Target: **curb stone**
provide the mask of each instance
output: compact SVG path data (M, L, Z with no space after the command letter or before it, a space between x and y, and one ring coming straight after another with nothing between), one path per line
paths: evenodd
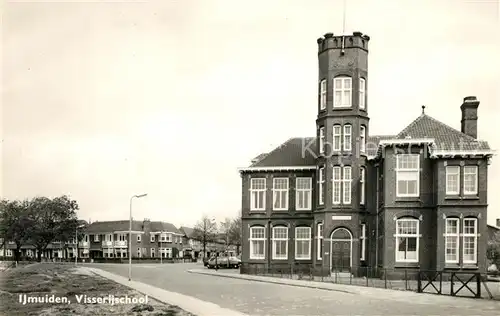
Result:
M385 299L389 300L406 302L411 301L412 303L428 305L437 305L455 307L459 304L465 309L474 309L479 307L491 310L500 310L500 304L498 301L479 299L464 297L455 297L426 293L419 293L412 291L407 291L388 289L373 288L369 287L368 288L352 285L345 285L326 283L322 283L315 281L293 280L259 276L236 274L230 274L208 271L200 269L192 269L186 271L190 273L206 275L217 277L223 277L250 281L283 285L306 288L316 289L334 292L341 292L356 295L361 295L370 298ZM338 289L331 288L334 286L344 288L349 287L350 290Z
M171 305L175 305L184 310L196 316L249 316L243 313L222 307L213 303L205 301L189 296L174 292L172 292L143 283L135 281L127 281L129 279L100 269L86 267L84 268L95 274L131 288L160 302Z

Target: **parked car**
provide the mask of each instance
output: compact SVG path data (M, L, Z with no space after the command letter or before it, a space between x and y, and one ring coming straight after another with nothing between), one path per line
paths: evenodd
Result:
M208 257L210 256L204 256L203 259L203 263L206 268L208 265L209 260L216 257L214 256L216 255L211 255L213 256Z
M207 266L209 269L214 268L239 268L241 263L241 260L236 257L232 256L221 256L219 257L212 257L208 262Z

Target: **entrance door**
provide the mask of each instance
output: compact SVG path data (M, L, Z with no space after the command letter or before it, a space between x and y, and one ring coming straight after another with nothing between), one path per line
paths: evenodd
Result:
M346 228L340 228L335 230L332 234L331 243L331 267L332 271L343 272L349 272L351 267L351 259L352 249L351 251L352 239L351 234Z

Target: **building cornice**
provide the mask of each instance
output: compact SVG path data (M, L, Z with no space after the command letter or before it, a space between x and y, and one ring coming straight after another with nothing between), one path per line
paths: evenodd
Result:
M267 166L265 167L254 167L238 168L238 172L242 173L245 172L262 172L283 171L312 171L317 169L317 166Z

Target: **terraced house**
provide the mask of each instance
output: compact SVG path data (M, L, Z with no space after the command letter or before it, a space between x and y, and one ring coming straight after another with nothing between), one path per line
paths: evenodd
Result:
M133 258L176 258L182 256L182 239L183 235L173 224L165 222L153 221L146 219L143 221L132 221L132 241L131 252ZM128 258L129 228L129 220L124 221L112 221L94 222L87 227L85 236L81 244L81 258Z
M243 233L242 273L251 273L257 268L276 270L304 268L320 275L334 271L361 271L360 267L385 268L393 277L405 271L450 269L455 270L486 271L487 215L487 170L493 153L487 142L478 139L477 131L479 102L476 97L465 97L460 107L462 117L459 131L426 114L423 106L419 116L398 134L379 136L370 134L368 77L368 54L369 36L356 32L351 35L339 36L329 33L317 40L319 66L316 129L316 137L292 138L270 152L256 156L249 167L239 169L242 180L242 219Z

